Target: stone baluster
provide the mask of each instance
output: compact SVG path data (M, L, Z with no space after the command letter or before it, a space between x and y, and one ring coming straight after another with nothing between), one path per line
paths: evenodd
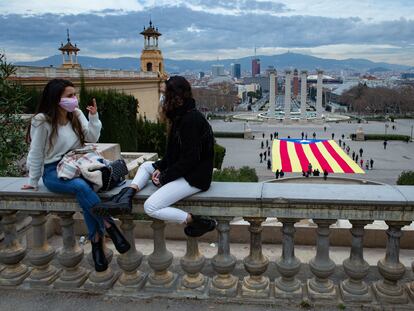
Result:
M136 250L135 242L134 229L135 225L133 215L124 215L120 217L121 223L122 221L121 228L124 235L132 247L126 253L118 255L117 260L118 264L122 270L122 274L119 278L115 287L116 289L127 290L134 290L141 289L143 286L146 278L146 274L138 270L138 269L142 262L143 257L142 253Z
M408 297L403 287L397 282L405 275L405 266L399 261L400 240L402 233L401 228L405 225L409 224L409 222L385 221L389 227L386 232L387 238L386 254L384 258L378 261L378 270L384 279L380 280L373 284L373 288L379 300L383 302L401 304L408 302Z
M294 249L294 237L295 231L294 224L299 220L291 219L284 219L282 218L278 220L281 221L283 225L281 229L282 235L282 254L280 258L276 260L276 266L281 276L275 280L275 293L276 297L285 298L302 298L302 283L295 277L299 272L301 265L300 260L295 256Z
M318 225L317 232L317 245L316 256L311 260L309 264L311 272L315 275L313 279L307 281L308 292L311 299L333 299L336 295L336 289L334 284L328 277L333 274L336 266L329 256L329 246L330 248L329 237L330 231L329 226L337 221L334 220L326 219L314 219L314 222Z
M29 270L25 265L21 263L26 254L26 248L22 247L17 238L16 221L16 211L2 211L0 215L2 216L1 222L2 224L4 235L4 239L0 245L0 261L4 266L0 273L0 285L13 286L20 285L29 274Z
M265 218L253 218L248 217L243 218L250 223L249 232L250 230L250 254L244 260L244 264L246 271L248 271L250 275L244 278L242 286L242 296L249 297L269 297L270 291L270 282L268 277L263 276L267 269L269 262L268 258L263 255L262 250L262 244L261 233L263 229L261 225Z
M349 301L368 302L372 300L371 294L367 285L363 280L368 274L369 270L369 264L364 260L363 253L363 248L364 226L368 224L370 221L360 220L350 220L352 227L350 231L352 235L352 240L350 257L343 261L343 266L345 273L350 277L346 280L340 283L340 289L344 301Z
M218 224L217 228L219 235L218 248L218 252L212 259L212 267L218 275L214 276L210 288L210 294L222 296L237 296L238 278L231 274L235 267L236 263L236 258L230 254L230 242L229 238L230 224L232 217L217 217Z
M80 265L84 255L84 250L77 244L74 228L73 212L67 212L65 213L58 213L60 220L60 224L62 228L62 233L63 247L58 250L57 258L63 269L57 280L55 281L54 286L58 288L78 288L85 282L88 276L86 270L82 267Z
M166 226L164 222L160 220L154 219L151 226L153 230L154 238L154 249L153 253L149 255L148 259L148 263L154 271L149 274L148 280L145 286L148 289L153 289L159 291L159 290L163 291L167 290L168 291L174 289L178 275L168 270L171 265L173 261L173 254L166 249L165 235L164 231Z
M187 237L187 250L185 256L181 258L180 263L182 268L186 273L181 280L181 284L178 288L182 291L191 290L199 292L204 292L205 286L208 280L201 272L202 269L205 263L205 258L199 251L198 245L197 238L191 237Z
M58 276L58 270L52 265L50 263L55 254L55 249L51 246L48 243L46 235L46 219L47 213L42 211L40 212L30 212L30 216L32 217L32 248L29 252L28 257L29 261L33 267L29 277L26 281L32 286L46 286L55 281Z

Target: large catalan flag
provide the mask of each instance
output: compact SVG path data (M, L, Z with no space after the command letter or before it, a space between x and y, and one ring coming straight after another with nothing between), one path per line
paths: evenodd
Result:
M272 152L272 170L275 172L278 168L279 172L281 169L285 172L300 172L308 170L308 164L311 163L313 169L318 169L322 173L325 169L330 173L358 173L363 174L364 172L336 143L334 140L312 140L290 139L276 139L273 141Z

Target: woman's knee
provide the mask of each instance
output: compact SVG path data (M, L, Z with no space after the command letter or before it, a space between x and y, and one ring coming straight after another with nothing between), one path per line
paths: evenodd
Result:
M148 161L141 164L140 168L141 168L150 173L154 171L155 170L152 164L155 162L152 161Z
M160 208L156 202L155 202L149 198L144 203L144 210L147 215L152 216L153 216L158 209L160 209Z

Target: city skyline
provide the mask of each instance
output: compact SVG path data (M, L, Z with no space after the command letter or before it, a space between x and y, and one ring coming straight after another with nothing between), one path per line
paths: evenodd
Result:
M70 29L73 42L77 43L83 56L105 57L138 56L144 44L139 33L151 18L159 28L161 33L160 46L166 58L202 60L237 58L253 55L255 46L259 55L273 55L290 51L319 57L336 59L363 58L378 62L384 62L414 66L414 3L407 1L378 1L374 3L361 3L351 0L343 4L339 1L314 1L310 7L305 1L237 1L227 2L219 0L197 1L149 1L122 0L90 1L86 3L76 0L69 3L52 1L0 1L0 20L3 30L0 34L0 48L11 61L31 61L58 54L56 49L65 39L66 28Z

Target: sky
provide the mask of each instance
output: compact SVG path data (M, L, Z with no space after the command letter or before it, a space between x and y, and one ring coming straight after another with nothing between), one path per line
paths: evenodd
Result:
M139 57L144 41L140 33L151 19L162 34L159 44L165 58L176 59L209 60L246 57L254 54L255 46L257 55L272 55L291 51L326 58L342 59L353 58L364 58L369 60L414 66L414 0L236 0L232 1L220 0L72 0L68 1L48 0L0 0L0 51L5 53L9 61L30 61L58 54L60 43L66 41L66 29L69 28L71 39L81 50L79 55L110 58L126 56Z

